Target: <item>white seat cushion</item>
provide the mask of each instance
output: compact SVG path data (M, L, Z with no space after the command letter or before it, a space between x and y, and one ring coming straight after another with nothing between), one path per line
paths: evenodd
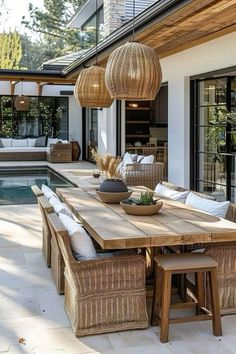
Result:
M199 196L194 193L190 192L187 197L186 200L186 205L188 205L192 207L208 213L215 216L223 218L225 218L228 208L230 204L230 201L220 202L215 201L203 198Z
M59 199L55 192L52 191L49 187L44 184L42 184L41 189L45 196L48 200L53 196L57 198L58 199Z
M89 235L86 231L81 225L77 223L65 214L59 213L59 218L66 229L67 229L69 236L71 246L74 256L77 260L93 259L97 258L97 256L95 248Z
M140 164L150 164L154 163L154 155L147 155L149 156L145 156L141 159Z
M62 213L70 217L71 218L73 218L73 215L71 211L68 206L64 203L61 202L57 197L53 195L49 200L50 204L52 205L54 210L56 214Z
M179 202L184 203L189 193L189 191L179 192L164 186L160 183L156 185L155 192L158 196L162 197L166 197Z
M35 147L36 139L37 138L28 138L27 141L27 146L30 147Z
M12 139L12 147L27 147L28 142L27 139Z

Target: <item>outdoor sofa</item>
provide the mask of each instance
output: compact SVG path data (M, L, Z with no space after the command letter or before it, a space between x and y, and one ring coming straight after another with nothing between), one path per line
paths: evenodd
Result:
M49 138L46 141L46 137L40 137L38 138L17 139L11 138L0 138L0 161L44 161L46 160L50 162L72 162L72 147L70 143L66 140L62 140Z

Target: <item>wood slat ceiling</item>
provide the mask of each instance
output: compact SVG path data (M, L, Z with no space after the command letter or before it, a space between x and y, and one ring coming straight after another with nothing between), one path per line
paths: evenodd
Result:
M236 20L236 0L224 0L218 1L205 0L201 1L195 1L191 4L176 12L162 21L148 29L145 30L137 36L139 40L155 49L161 58L171 54L191 47L199 43L203 43L212 38L215 38L224 34L229 33L235 30ZM212 37L213 33L216 36Z
M178 52L192 47L229 33L236 31L236 0L196 0L161 20L155 21L138 31L136 33L135 39L155 49L161 59L162 58ZM108 48L108 50L100 55L100 64L105 66L110 53ZM123 42L127 40L126 38Z

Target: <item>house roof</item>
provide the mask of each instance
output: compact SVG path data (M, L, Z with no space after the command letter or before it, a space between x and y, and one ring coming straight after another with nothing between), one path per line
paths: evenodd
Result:
M82 57L82 56L87 50L88 49L84 50L81 50L76 52L70 53L66 55L55 58L44 62L39 69L42 70L49 70L60 71L64 68L68 66L76 60L77 60Z
M135 17L135 39L155 49L159 57L164 57L208 41L236 30L236 0L159 0ZM132 38L133 22L131 19L97 45L98 60L100 65L105 65L112 50L121 45ZM82 56L63 70L64 75L71 78L77 76L79 71L85 66L91 65L95 63L96 55L96 49L92 48Z

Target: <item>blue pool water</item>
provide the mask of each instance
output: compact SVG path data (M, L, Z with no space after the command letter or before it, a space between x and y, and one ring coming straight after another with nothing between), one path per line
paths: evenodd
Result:
M73 187L74 185L57 173L49 168L45 167L36 168L34 167L28 167L26 168L14 168L0 169L0 205L11 205L32 204L36 204L37 202L36 198L31 190L31 186L37 184L40 188L43 183L44 184L48 185L54 192L56 188L63 187Z

